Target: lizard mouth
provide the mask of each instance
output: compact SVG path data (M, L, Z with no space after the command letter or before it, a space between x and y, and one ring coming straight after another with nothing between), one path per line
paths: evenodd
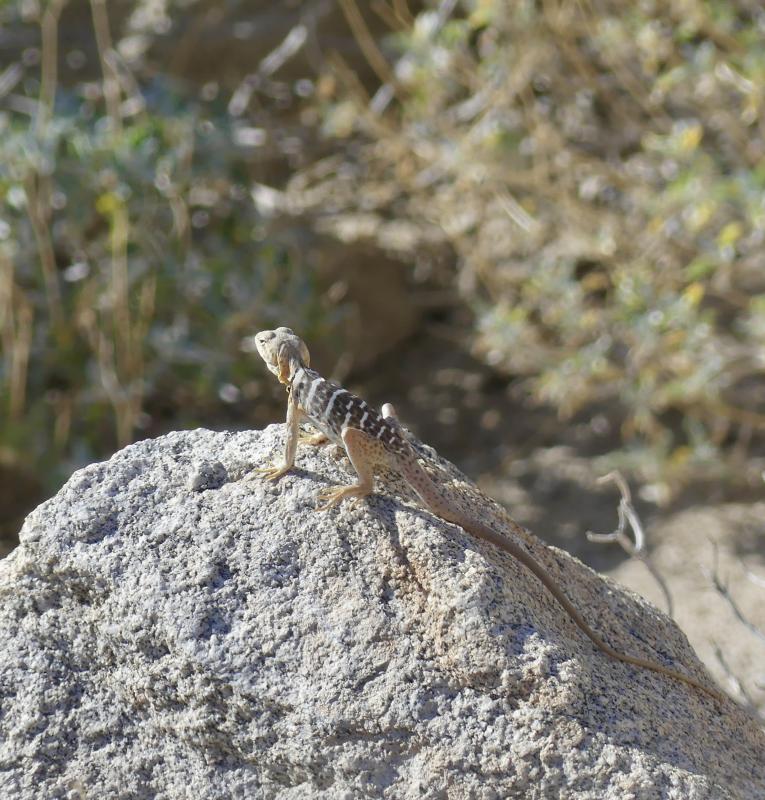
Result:
M275 374L278 374L276 354L271 347L268 346L270 341L275 338L272 332L266 333L259 333L254 338L256 349L270 371Z

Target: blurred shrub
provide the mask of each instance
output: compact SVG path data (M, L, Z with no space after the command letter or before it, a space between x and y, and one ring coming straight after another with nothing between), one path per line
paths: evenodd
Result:
M302 201L319 207L330 194L340 217L364 216L358 235L385 237L390 217L407 222L410 247L432 240L436 230L453 244L459 257L458 287L477 313L477 347L487 360L524 380L533 399L556 406L564 418L608 402L621 408L622 433L634 463L650 475L678 478L701 465L717 464L722 449L765 429L762 405L765 358L765 93L765 12L758 2L651 1L626 5L616 0L434 3L413 20L398 19L392 80L370 101L340 72L340 82L353 90L330 93L323 113L328 134L359 139L353 160L327 178L317 169L313 182L300 178Z
M177 426L211 422L204 409L233 404L256 393L251 357L239 344L252 327L291 320L309 333L322 317L312 277L298 261L288 240L281 238L257 212L250 193L252 151L264 133L229 115L221 104L196 98L158 79L139 82L110 47L106 3L92 2L102 76L65 90L57 83L57 23L63 2L52 2L26 5L27 20L18 19L19 4L0 9L1 23L32 26L42 37L39 50L33 48L0 76L0 325L3 358L0 364L1 444L4 464L36 471L51 484L73 466L104 455L142 431L162 430L165 415Z

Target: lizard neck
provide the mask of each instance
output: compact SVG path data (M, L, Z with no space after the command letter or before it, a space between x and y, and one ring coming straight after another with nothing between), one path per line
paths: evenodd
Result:
M302 373L308 369L302 359L295 353L290 353L284 358L279 360L279 367L277 375L280 382L290 390L294 389L294 385L296 380Z
M295 356L290 358L289 363L289 372L288 381L290 385L294 382L296 375L300 369L305 370L307 369L307 367L300 358Z

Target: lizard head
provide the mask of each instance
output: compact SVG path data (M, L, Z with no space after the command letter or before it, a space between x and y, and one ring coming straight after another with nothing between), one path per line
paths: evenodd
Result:
M286 327L280 327L274 330L267 330L257 333L254 338L256 348L269 370L284 384L288 384L293 373L299 365L310 366L310 356L307 346L292 330Z

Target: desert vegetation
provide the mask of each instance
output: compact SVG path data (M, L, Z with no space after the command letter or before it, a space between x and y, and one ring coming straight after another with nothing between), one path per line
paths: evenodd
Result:
M364 242L408 265L413 295L436 286L471 314L463 339L524 400L557 410L563 426L573 417L604 413L620 435L605 464L672 488L702 477L760 483L763 464L765 333L765 127L763 111L765 15L757 2L681 0L625 5L611 0L502 3L497 0L286 4L276 30L242 66L221 47L204 67L211 29L246 47L274 22L269 4L150 1L20 0L0 5L4 43L0 88L0 389L3 466L8 475L35 475L45 495L73 469L139 437L187 425L246 424L246 406L263 391L245 342L252 330L287 320L313 342L337 341L337 325L354 302L337 282L323 283L297 229L341 243Z
M434 3L414 17L395 4L387 68L377 68L382 87L370 98L356 85L322 108L327 130L338 138L359 142L338 175L294 179L297 194L318 209L329 197L344 198L346 206L326 225L378 238L382 246L399 247L390 217L407 222L406 248L419 249L442 237L455 249L455 285L475 314L474 343L481 356L509 377L520 378L530 400L557 408L562 420L606 406L619 422L622 446L614 461L647 477L662 476L671 483L730 472L732 454L740 471L765 428L762 398L765 345L765 140L763 35L765 16L758 4L743 2L646 2L625 7L620 2L485 2ZM749 460L755 481L763 464Z

